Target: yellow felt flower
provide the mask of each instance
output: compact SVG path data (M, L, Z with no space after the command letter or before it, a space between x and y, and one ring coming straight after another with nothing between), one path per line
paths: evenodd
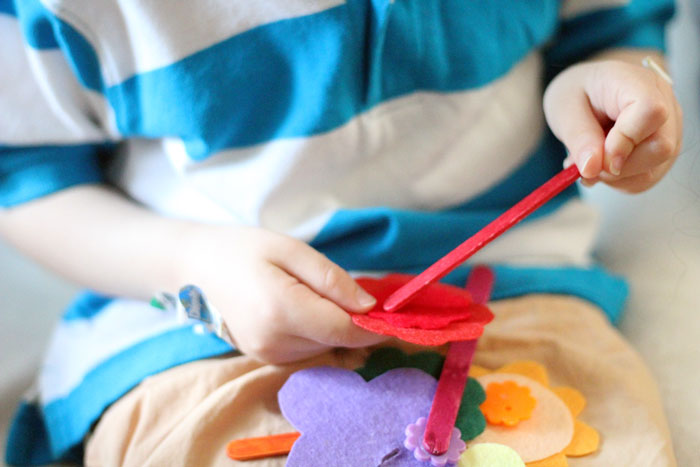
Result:
M465 451L461 456L458 463L458 467L525 467L525 465L516 452L508 446L492 443L481 443L473 446Z
M473 365L470 370L470 376L477 378L484 388L492 383L501 384L511 382L519 386L526 386L536 401L536 405L529 419L523 420L516 426L511 427L489 424L482 434L470 442L469 447L482 443L498 443L511 447L517 452L528 467L567 467L567 457L585 456L598 450L600 440L598 431L576 418L585 407L586 401L583 395L572 387L550 387L546 369L538 363L530 361L518 361L493 370Z

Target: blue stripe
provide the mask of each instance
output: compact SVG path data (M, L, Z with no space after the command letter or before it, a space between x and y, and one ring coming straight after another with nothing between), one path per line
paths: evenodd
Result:
M189 325L162 334L139 343L102 363L87 374L79 386L64 398L52 401L45 405L43 409L44 424L47 428L52 459L59 459L70 449L80 444L92 425L107 407L135 386L146 377L184 363L200 359L221 355L233 351L229 345L212 334L196 334Z
M101 75L99 62L95 50L85 37L69 24L46 9L39 0L23 0L14 7L10 4L5 4L6 9L18 17L25 41L32 47L40 50L55 49L61 49L73 71L81 84L90 90L102 91L104 87Z
M393 2L386 0L349 0L346 4L318 13L263 25L230 38L163 68L139 74L105 91L115 110L121 134L152 137L175 136L182 138L190 155L198 161L222 149L247 146L275 139L310 136L334 129L380 103L421 90L447 92L478 88L505 74L529 52L544 43L556 28L558 2L551 0L538 2L435 0L408 0Z
M49 450L48 436L44 422L41 409L38 404L22 401L14 415L8 433L5 455L5 462L9 465L44 465L56 462L71 464L83 464L83 452L82 445L77 445L64 453L59 459L53 456Z
M428 266L475 233L560 170L564 154L563 147L549 134L529 159L520 167L494 187L480 196L460 206L448 210L435 212L401 210L383 207L347 210L338 210L310 244L344 268L352 270L378 270L407 271ZM531 215L524 222L549 214L576 195L577 188L572 186Z
M50 49L59 47L55 39L54 24L59 20L49 11L43 6L39 0L23 0L15 3L16 15L19 19L24 36L26 42L31 46L38 49Z
M449 92L478 88L502 76L528 53L552 38L557 27L558 1L522 2L495 0L488 2L467 2L456 0L349 0L346 4L315 14L270 23L239 34L163 68L139 74L105 90L95 48L71 26L45 9L38 0L28 0L15 4L4 0L4 10L18 14L28 43L37 48L61 48L82 84L89 89L104 92L114 109L120 131L126 136L182 137L189 154L197 161L224 149L248 146L272 140L316 135L338 127L380 103L421 90ZM562 66L608 46L663 47L663 25L673 11L672 1L634 0L626 7L599 11L565 22L548 54L549 65Z
M82 319L89 319L101 312L104 308L116 299L113 298L102 296L92 292L84 292L77 297L68 307L62 317L62 321L70 321Z
M492 300L497 300L521 296L534 293L568 295L578 297L588 301L599 307L613 324L617 323L622 315L629 292L628 284L623 278L613 275L599 267L584 268L566 267L517 267L501 265L491 265L495 275L494 289L492 295ZM469 272L471 268L459 268L444 278L443 282L458 286L464 286Z
M13 0L0 0L0 14L4 14L17 17L15 16L17 15Z
M103 92L105 87L102 77L99 62L96 51L86 38L66 22L59 20L56 23L56 39L62 50L71 68L81 84L88 89L99 92Z
M553 46L547 53L547 61L558 68L562 68L602 50L617 47L651 48L665 51L665 25L674 13L674 0L632 0L627 6L594 11L563 22Z
M103 178L99 165L99 160L103 154L111 145L84 144L80 145L22 147L0 146L0 206L8 207L20 204L78 184L99 183Z
M8 434L5 460L8 465L40 465L50 463L53 459L48 448L48 436L43 421L40 409L37 405L22 401L15 413Z

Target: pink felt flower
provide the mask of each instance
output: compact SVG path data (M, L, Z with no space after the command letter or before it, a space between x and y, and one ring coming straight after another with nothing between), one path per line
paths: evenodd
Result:
M457 463L461 455L466 450L466 443L461 440L461 434L459 429L453 428L452 434L447 452L439 456L430 454L423 446L423 439L427 423L427 417L420 417L416 422L407 426L405 432L406 438L403 445L408 449L413 452L415 459L424 462L430 461L433 466L438 467L442 467L448 464L453 464Z
M493 319L493 314L486 306L473 303L470 294L464 289L440 283L431 284L422 291L410 302L398 311L390 313L384 311L382 307L385 300L396 290L411 280L415 276L399 274L391 274L380 279L372 278L360 278L356 281L369 293L377 299L375 307L366 314L351 314L353 323L371 332L397 337L405 341L421 345L435 346L454 341L477 339L483 332L483 327Z

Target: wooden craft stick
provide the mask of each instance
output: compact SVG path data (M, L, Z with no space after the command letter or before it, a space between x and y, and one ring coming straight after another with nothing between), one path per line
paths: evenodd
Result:
M484 305L489 301L492 291L495 278L493 270L487 266L481 265L477 265L471 271L467 279L466 289L470 294L474 303Z
M301 434L297 432L293 432L254 438L250 438L234 440L228 443L226 452L229 458L240 461L257 459L281 455L285 455L289 453L295 441L299 438Z
M572 165L553 177L471 237L433 264L420 274L390 295L382 306L386 312L394 312L411 300L417 293L430 284L442 278L471 256L511 227L523 219L576 181L581 176L576 166Z
M440 376L428 419L423 440L423 446L431 455L441 455L447 452L457 415L468 378L469 369L476 347L477 339L465 341L451 342ZM466 287L476 303L485 304L490 296L495 276L490 268L483 266L477 266L471 271Z

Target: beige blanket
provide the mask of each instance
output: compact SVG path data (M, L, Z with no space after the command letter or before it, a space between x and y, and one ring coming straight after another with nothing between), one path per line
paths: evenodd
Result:
M218 466L247 465L251 467L284 465L284 457L238 463L226 457L225 446L233 439L294 431L293 427L280 415L276 395L291 373L310 366L331 365L354 369L362 365L370 350L345 350L339 349L299 363L283 366L263 365L243 355L195 362L177 367L147 379L107 410L87 441L85 463L90 466ZM598 430L602 439L598 452L589 456L566 459L570 466L645 466L662 467L675 465L671 442L655 382L638 355L608 322L597 308L581 300L562 296L535 295L490 303L496 318L487 327L479 343L473 363L493 369L517 360L534 360L546 366L552 385L572 386L587 398L587 406L578 418ZM419 349L391 342L409 351Z

